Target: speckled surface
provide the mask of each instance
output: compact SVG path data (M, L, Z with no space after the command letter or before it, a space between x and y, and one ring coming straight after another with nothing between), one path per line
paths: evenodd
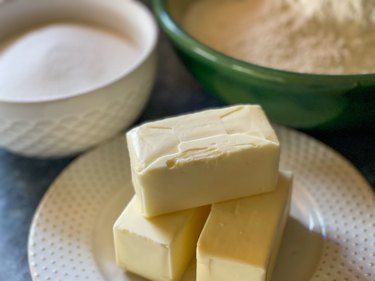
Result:
M1 259L0 266L0 281L30 281L27 259L27 239L29 228L33 214L40 200L50 184L62 170L72 161L74 157L55 160L40 160L23 158L0 150L0 255ZM191 77L179 63L167 41L162 37L158 48L160 52L158 78L151 99L139 121L147 120L196 110L207 107L220 106L221 102L209 96ZM347 157L365 176L373 187L375 187L375 131L362 131L360 132L310 132L308 133L329 145Z

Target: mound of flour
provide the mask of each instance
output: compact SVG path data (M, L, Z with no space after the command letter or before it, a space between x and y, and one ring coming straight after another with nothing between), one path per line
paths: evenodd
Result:
M323 21L335 21L342 24L352 24L363 25L363 26L375 24L375 0L285 0L279 2L288 5L303 13L306 17L313 18Z
M370 16L354 24L352 17L343 16L347 14L355 18L359 17L350 13L353 2L370 3L375 1L343 0L339 1L329 0L223 0L200 0L190 6L183 19L182 24L186 31L203 43L217 50L235 58L268 67L298 72L310 73L333 74L375 73L375 60L371 59L375 56L375 29ZM346 7L340 19L333 17L324 18L325 16L336 13L330 10L333 6L333 2L338 7ZM358 9L354 9L358 14L365 13L362 6ZM317 8L322 8L326 12L316 13ZM324 3L332 4L329 9Z
M137 61L139 51L135 43L119 35L98 27L78 24L58 23L35 28L8 40L0 45L0 97L9 100L24 100L43 99L47 97L67 96L93 89L117 78Z

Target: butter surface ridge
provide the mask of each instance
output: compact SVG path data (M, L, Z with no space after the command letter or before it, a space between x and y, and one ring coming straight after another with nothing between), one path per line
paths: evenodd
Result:
M224 281L228 280L245 281L267 281L271 280L272 273L289 212L292 187L292 174L283 172L279 177L279 182L275 191L246 198L215 204L213 206L198 242L197 251L197 281Z
M132 168L132 179L135 191L139 199L142 213L149 217L176 211L247 196L273 190L277 183L280 148L277 137L261 107L256 105L240 105L208 110L147 123L133 129L127 133L127 140Z

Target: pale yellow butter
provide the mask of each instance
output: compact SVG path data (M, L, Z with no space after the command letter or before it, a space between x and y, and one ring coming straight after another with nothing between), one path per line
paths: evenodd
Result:
M145 216L150 217L171 212L247 196L274 190L277 180L280 149L277 137L261 108L256 105L241 105L205 111L147 123L133 129L127 133L128 146L132 168L132 178L135 191L139 199L142 212Z
M197 281L226 281L230 280L243 281L266 281L270 280L284 229L288 215L291 198L292 182L292 174L284 173L279 175L279 182L275 191L268 193L222 203L214 204L198 242L197 251Z
M185 270L189 265L195 253L196 244L202 228L208 215L210 208L207 206L174 213L150 219L143 217L139 210L137 201L134 197L114 224L114 241L115 245L116 261L119 266L129 271L154 281L175 281L180 280Z

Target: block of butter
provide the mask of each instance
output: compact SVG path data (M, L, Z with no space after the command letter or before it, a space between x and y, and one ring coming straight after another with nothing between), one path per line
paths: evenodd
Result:
M241 105L204 111L148 123L142 125L131 130L126 134L132 169L132 181L141 206L142 212L146 218L175 211L196 207L270 191L274 189L277 181L280 149L277 137L261 108L256 105Z
M150 219L143 217L139 210L138 203L134 196L115 223L113 228L116 259L117 264L121 267L129 271L151 280L158 281L175 281L180 280L195 254L196 244L199 236L210 210L209 206L192 209Z
M245 198L221 203L214 204L198 242L197 251L197 281L225 281L229 280L244 281L266 281L270 280L284 229L288 215L291 198L292 182L292 176L288 173L282 173L279 178L279 182L275 191Z

